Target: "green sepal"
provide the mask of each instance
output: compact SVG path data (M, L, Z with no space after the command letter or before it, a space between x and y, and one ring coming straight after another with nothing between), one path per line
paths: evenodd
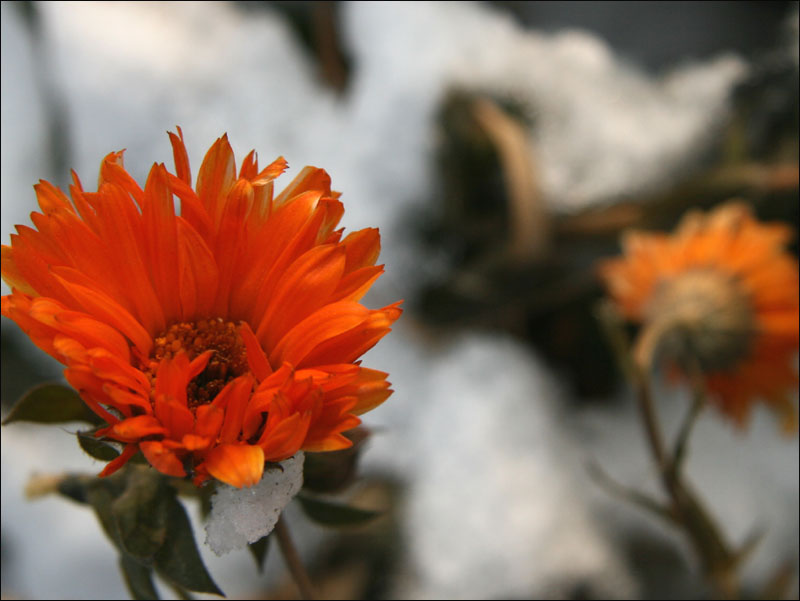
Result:
M31 389L17 401L2 424L5 425L13 422L24 421L47 424L81 421L96 425L101 425L105 423L100 417L90 410L74 389L58 383L45 383Z
M119 564L127 587L132 598L138 600L160 599L152 580L152 568L141 564L123 553L120 555Z
M353 442L351 447L342 450L316 453L306 452L303 468L303 489L317 493L331 493L341 490L353 482L356 476L358 459L365 443L370 433L365 427L358 427L344 434Z
M76 434L80 447L89 455L96 459L107 462L112 460L119 456L120 451L110 444L98 439L93 434L91 430L87 432L77 432Z
M268 553L270 540L269 535L266 535L255 542L248 545L248 548L256 563L259 573L263 573L266 557Z
M359 525L367 522L379 516L381 512L362 509L336 502L311 497L301 492L296 497L300 503L302 510L311 520L326 526L341 527Z

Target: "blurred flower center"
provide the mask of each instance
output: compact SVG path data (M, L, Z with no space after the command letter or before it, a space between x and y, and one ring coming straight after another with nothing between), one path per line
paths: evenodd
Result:
M190 360L208 350L214 351L204 370L190 382L187 388L187 398L189 409L211 402L229 381L249 371L245 346L234 323L216 318L194 322L181 322L174 324L155 338L150 358L154 361L155 370L163 358L170 359L183 350Z
M704 372L729 370L749 354L756 331L753 308L749 298L735 277L709 268L696 268L673 278L661 280L647 308L646 315L648 322L665 324L666 328L660 340L661 349L672 359L684 364L687 357L692 357Z

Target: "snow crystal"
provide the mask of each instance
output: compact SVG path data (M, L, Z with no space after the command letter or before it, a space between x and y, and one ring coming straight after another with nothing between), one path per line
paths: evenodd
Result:
M283 509L299 491L303 483L303 470L304 454L300 452L279 464L282 469L268 469L259 483L253 487L237 489L228 485L221 486L212 498L212 507L206 529L206 542L214 553L220 556L234 549L242 548L247 544L255 542L272 531Z

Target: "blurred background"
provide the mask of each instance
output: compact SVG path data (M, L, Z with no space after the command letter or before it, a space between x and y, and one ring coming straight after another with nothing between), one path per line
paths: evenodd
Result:
M195 172L210 144L226 131L239 161L253 147L265 162L283 154L291 165L280 189L307 163L327 169L345 205L346 230L380 226L386 272L363 302L373 308L404 298L406 312L388 337L364 357L364 365L389 372L396 394L363 420L371 432L359 464L361 479L343 495L357 505L385 511L372 525L338 533L307 523L292 505L286 510L313 579L328 598L702 598L708 594L686 541L641 511L610 496L589 477L587 466L595 461L622 483L660 494L632 401L592 312L602 293L593 269L597 259L619 253L618 236L627 227L671 229L688 207L708 208L733 196L747 199L761 218L798 224L798 4L794 2L486 2L454 3L288 2L72 3L2 2L2 241L36 208L32 185L42 178L64 187L73 168L89 188L105 154L126 147L125 166L141 182L153 163L173 161L166 131L181 125ZM2 597L7 598L127 598L114 551L89 509L57 497L26 502L22 491L31 473L100 470L64 429L17 424L2 429ZM761 529L766 534L743 570L746 590L756 596L764 583L782 577L790 598L798 595L798 438L779 435L774 416L758 407L748 430L737 430L712 411L702 416L692 439L687 475L735 544ZM217 558L201 545L209 570L230 598L289 598L296 593L276 551L260 576L246 550ZM2 414L31 384L60 378L61 366L43 356L5 317L2 324ZM688 405L685 389L660 383L657 402L667 433L674 433Z

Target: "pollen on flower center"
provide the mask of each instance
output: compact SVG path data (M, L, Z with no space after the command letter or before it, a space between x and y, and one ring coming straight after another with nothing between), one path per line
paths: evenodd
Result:
M187 398L189 409L211 402L229 381L249 371L245 346L234 323L218 318L212 318L195 322L183 322L175 323L154 339L154 346L150 356L152 369L156 369L162 358L172 358L182 350L192 359L209 349L214 351L204 370L190 382L187 388Z
M756 329L753 309L749 298L735 277L712 269L697 268L675 277L663 281L657 287L647 310L648 321L666 323L669 327L661 339L662 348L673 359L689 355L695 358L703 371L724 371L733 367L750 352Z

